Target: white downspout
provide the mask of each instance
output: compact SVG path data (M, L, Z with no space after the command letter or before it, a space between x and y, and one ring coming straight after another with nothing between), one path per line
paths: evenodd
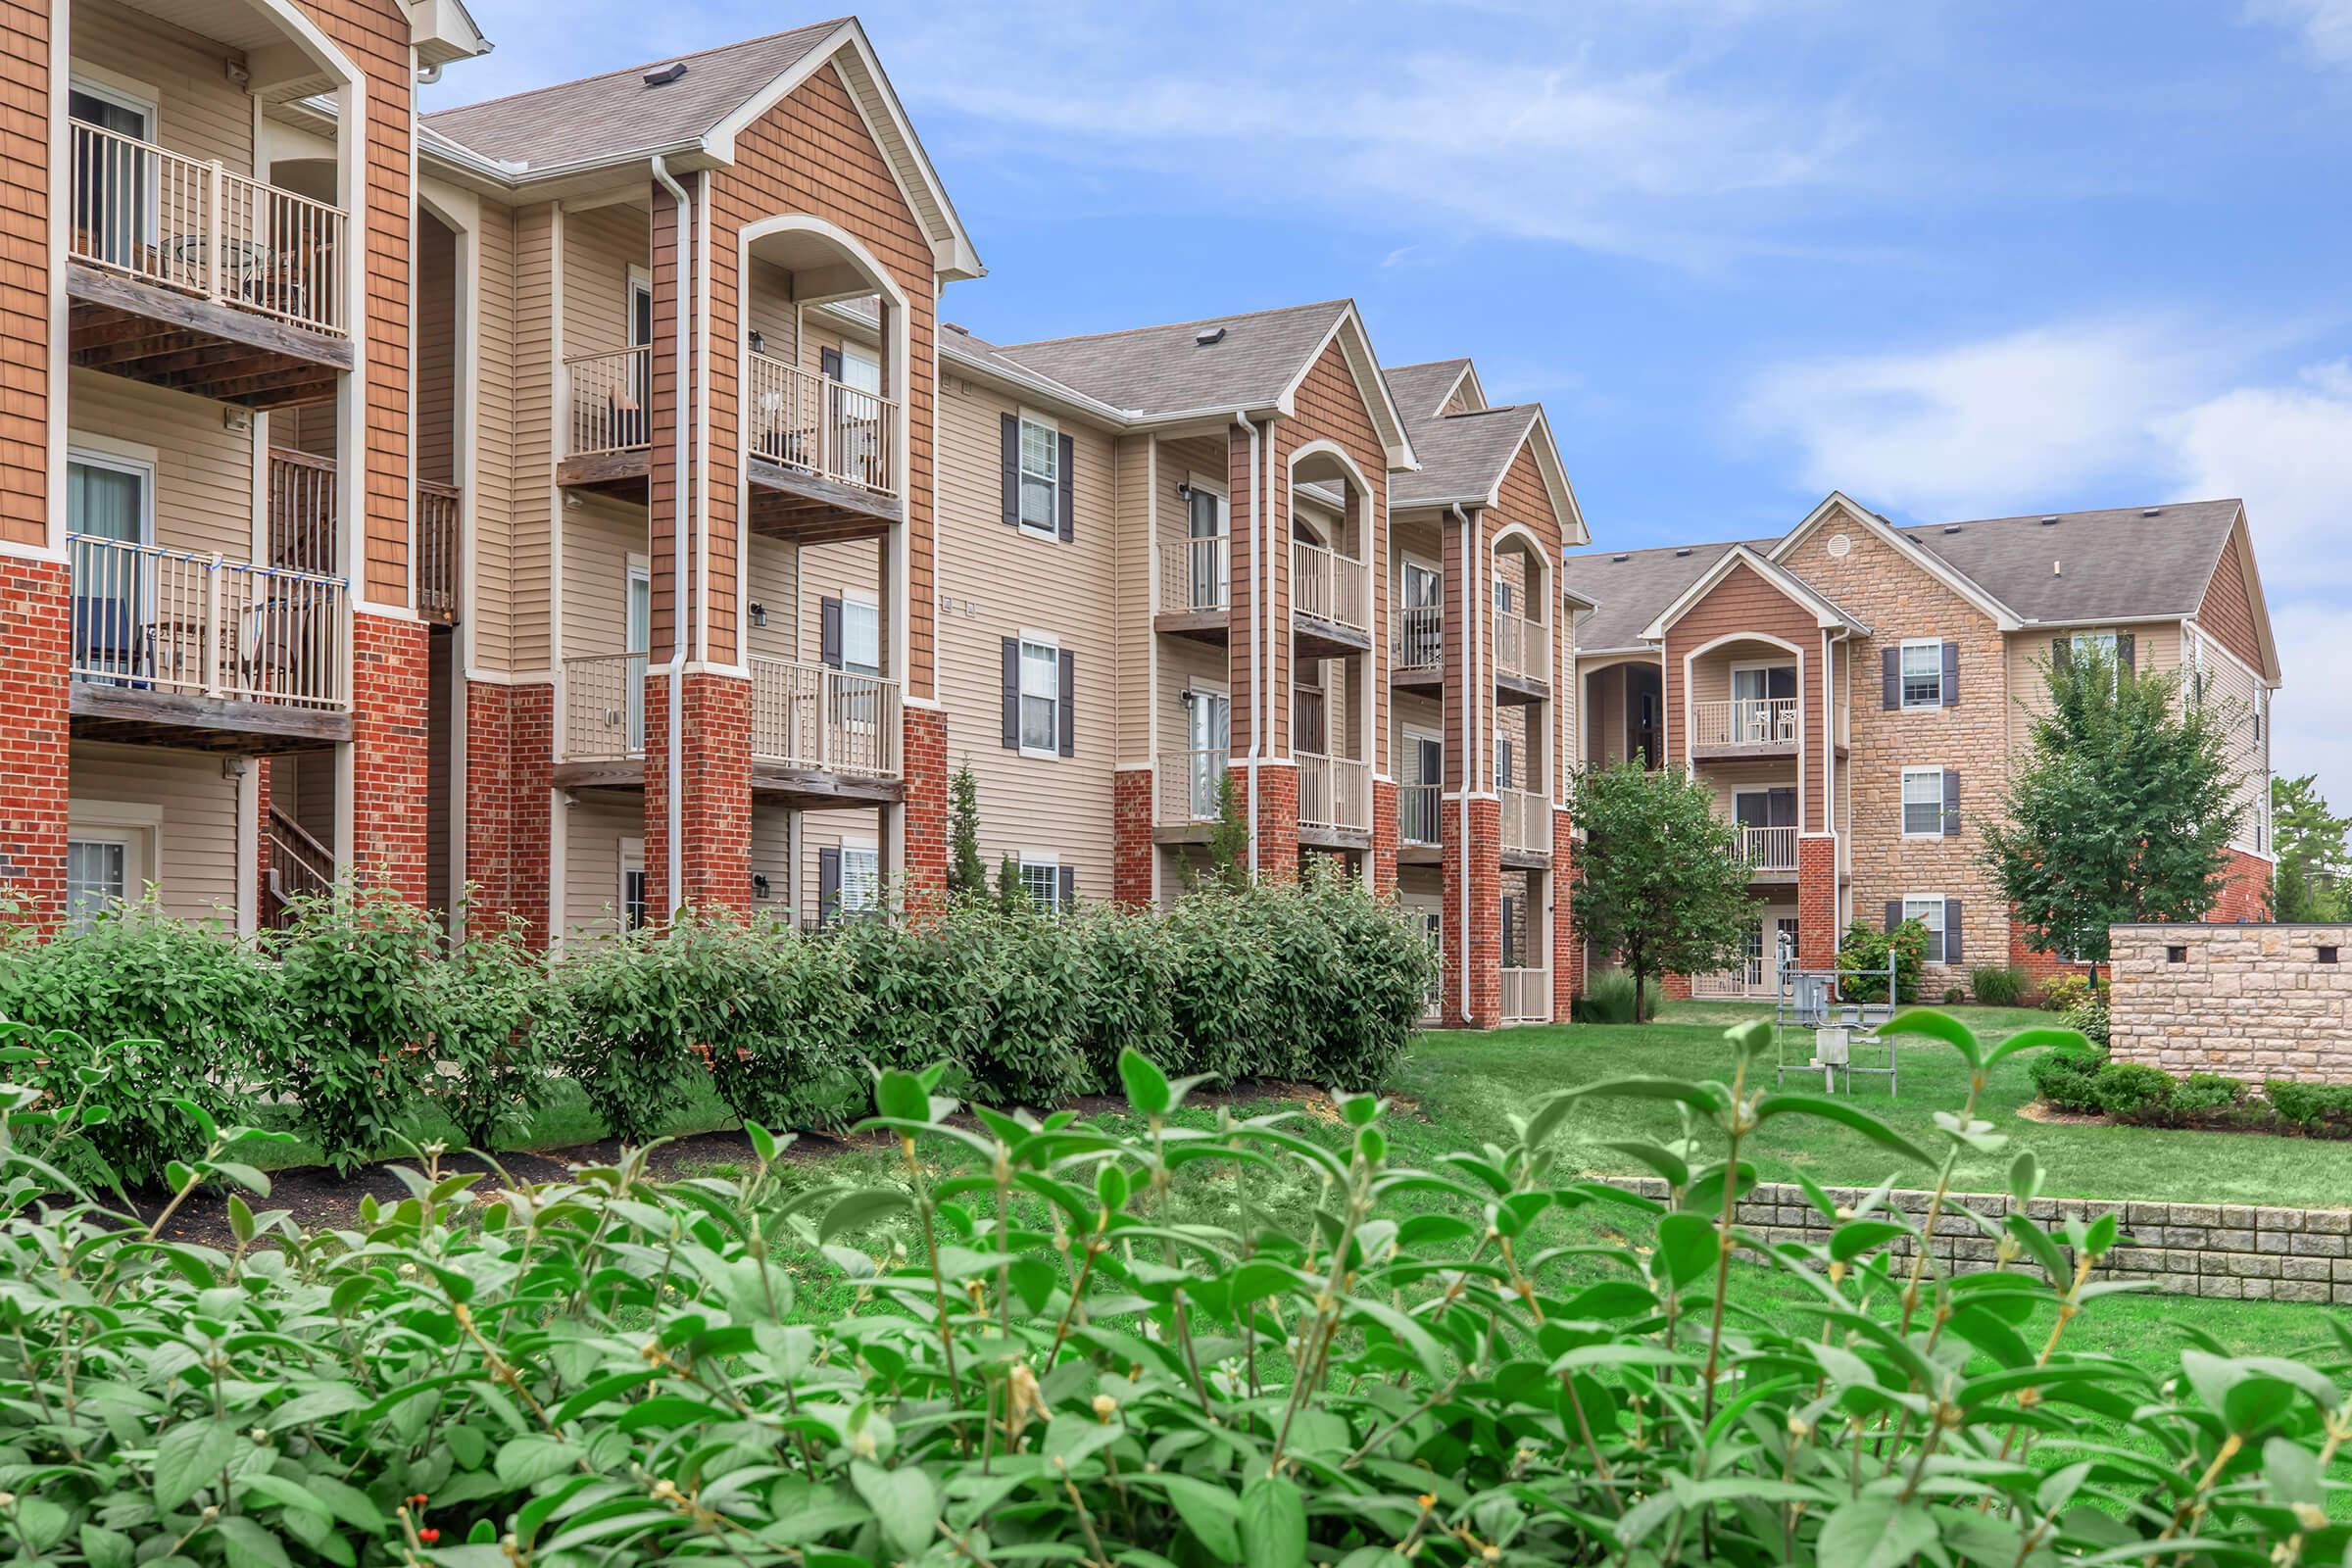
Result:
M1460 956L1457 966L1458 1011L1465 1023L1470 1022L1470 945L1469 807L1475 784L1474 699L1478 689L1475 673L1477 648L1473 615L1476 575L1474 529L1469 515L1458 503L1448 508L1462 531L1462 633L1464 646L1461 746L1462 786L1456 801L1458 821L1457 852L1461 858L1456 944Z
M676 206L677 257L672 276L677 280L674 328L676 365L673 380L673 606L672 652L664 674L667 681L666 853L668 906L673 917L683 906L682 788L680 763L683 738L681 683L687 649L685 616L692 598L687 577L687 508L682 504L689 478L686 399L678 394L689 371L687 285L692 278L693 206L687 191L669 173L662 157L656 154L651 161L651 173L671 195Z
M1249 486L1260 542L1253 550L1250 648L1257 664L1252 675L1252 709L1250 724L1250 743L1245 765L1248 777L1248 808L1250 819L1249 867L1254 881L1259 867L1258 803L1258 761L1265 753L1265 687L1267 673L1263 657L1262 622L1267 619L1264 603L1265 576L1263 551L1265 506L1258 477L1261 461L1261 439L1256 425L1248 418L1246 411L1236 410L1235 419L1248 429L1250 441Z

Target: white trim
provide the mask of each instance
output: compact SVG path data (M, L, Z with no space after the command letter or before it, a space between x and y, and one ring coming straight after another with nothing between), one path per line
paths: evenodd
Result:
M1944 809L1944 776L1947 770L1940 765L1901 765L1898 770L1898 834L1904 840L1928 840L1945 838L1942 828ZM1908 824L1908 785L1915 775L1930 775L1936 780L1936 825L1933 830L1924 832L1911 830Z
M1944 698L1942 656L1944 640L1939 638L1907 638L1896 644L1897 704L1894 710L1899 712L1914 710L1940 710L1945 707ZM1936 691L1935 701L1916 703L1910 701L1907 690L1908 674L1904 667L1904 655L1916 648L1935 649Z
M650 875L645 862L644 840L641 835L623 836L616 840L616 884L614 892L614 925L617 933L625 934L631 930L628 918L628 882L632 871L646 882L647 894L645 901L648 916L651 917Z
M1936 948L1935 956L1923 958L1923 964L1949 967L1947 920L1951 899L1947 893L1936 892L1924 894L1907 892L1898 896L1903 923L1912 919L1911 906L1914 903L1933 903L1936 905L1936 921L1932 930Z
M1026 464L1026 427L1034 425L1048 434L1054 466L1052 507L1047 520L1041 527L1029 520L1016 493L1016 531L1030 538L1058 543L1063 489L1070 483L1070 476L1061 471L1059 445L1061 434L1058 421L1049 415L1023 406L1016 409L1016 485L1024 491L1031 475Z
M1295 416L1297 394L1324 353L1351 324L1354 329L1343 344L1343 353L1382 443L1388 470L1416 469L1421 466L1413 453L1404 421L1393 399L1355 306L1350 301L1311 351L1302 358L1301 366L1276 398L1276 408L1284 416ZM1364 395L1368 385L1377 398Z
M74 465L133 475L141 479L139 536L135 543L147 547L155 544L158 458L156 447L70 431L66 459L67 476ZM71 531L70 483L66 487L67 526Z
M1063 760L1059 749L1059 737L1064 716L1061 711L1060 673L1065 651L1057 635L1023 629L1016 633L1015 729L1018 755L1027 760ZM1025 718L1020 710L1030 695L1026 689L1027 651L1032 647L1051 650L1054 657L1054 688L1052 700L1054 708L1054 740L1048 747L1040 748L1029 745L1025 737Z

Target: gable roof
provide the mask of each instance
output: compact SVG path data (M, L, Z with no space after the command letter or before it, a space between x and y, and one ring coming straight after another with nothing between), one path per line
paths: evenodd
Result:
M1421 469L1397 475L1391 487L1391 510L1432 506L1488 504L1543 413L1539 405L1521 405L1476 413L1415 419L1409 427Z
M1408 421L1418 421L1437 416L1467 375L1475 390L1476 378L1470 358L1462 357L1401 367L1386 368L1384 373L1401 413ZM1484 408L1483 393L1470 399L1472 409Z
M1592 602L1596 609L1575 621L1575 647L1579 655L1645 649L1642 633L1659 612L1676 601L1723 557L1740 546L1732 542L1620 552L1572 554L1563 560L1563 582L1567 589ZM1761 550L1772 541L1746 541L1746 547Z
M1814 617L1821 628L1867 635L1871 629L1824 595L1751 546L1739 543L1728 548L1652 619L1641 634L1645 642L1663 639L1673 624L1698 604L1735 570L1744 567Z

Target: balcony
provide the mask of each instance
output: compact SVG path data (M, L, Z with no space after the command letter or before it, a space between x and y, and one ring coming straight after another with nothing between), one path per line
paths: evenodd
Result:
M1434 850L1442 845L1442 785L1432 783L1401 785L1398 794L1398 822L1400 846L1407 849Z
M1547 695L1551 676L1549 632L1547 621L1511 612L1497 612L1494 628L1495 670L1498 700L1503 702L1537 700Z
M460 618L462 492L455 486L416 480L416 610L421 619L453 626Z
M252 754L307 750L348 739L352 729L347 664L350 609L347 584L338 576L74 533L67 538L72 587L71 723L75 737Z
M73 213L67 238L72 364L261 410L325 399L354 362L344 273L349 221L343 210L85 122L69 122Z
M1174 751L1161 754L1157 760L1154 807L1154 840L1163 843L1206 843L1220 819L1221 784L1227 773L1230 753L1224 747Z
M885 801L901 799L901 692L897 680L815 664L759 657L752 660L751 743L754 793L815 804L831 801Z
M806 543L872 536L904 518L903 482L896 447L899 404L878 392L858 388L760 352L746 352L743 396L743 451L751 491L751 518L754 531Z
M1518 864L1547 864L1553 848L1552 807L1548 798L1541 792L1509 788L1500 790L1501 849L1506 861Z
M1759 826L1742 824L1738 827L1736 856L1759 877L1793 876L1797 871L1797 828L1793 826Z
M1370 648L1371 581L1365 563L1300 540L1294 540L1291 584L1293 615L1296 631L1302 641L1331 644L1330 654L1336 657Z
M328 573L337 558L337 466L334 460L274 446L268 455L270 564L316 572Z
M1301 752L1295 754L1298 771L1298 818L1302 842L1368 847L1371 824L1370 766L1364 760Z
M649 656L641 652L564 658L564 710L559 762L587 765L559 775L558 783L578 785L641 783L645 742L645 686ZM623 763L637 764L632 768L616 768Z
M1229 579L1229 535L1219 534L1162 540L1159 549L1159 584L1155 628L1162 632L1188 636L1222 646L1228 630Z
M1546 1022L1552 1018L1550 973L1547 967L1505 967L1500 970L1501 991L1500 1019L1504 1025Z
M1744 757L1794 756L1800 742L1801 709L1796 698L1748 698L1691 704L1691 746L1694 759Z
M1391 681L1396 685L1434 688L1442 685L1444 668L1444 612L1440 606L1416 606L1396 611Z
M642 501L650 469L652 349L642 345L620 350L569 356L563 362L564 401L566 411L566 446L556 470L559 485L606 490Z

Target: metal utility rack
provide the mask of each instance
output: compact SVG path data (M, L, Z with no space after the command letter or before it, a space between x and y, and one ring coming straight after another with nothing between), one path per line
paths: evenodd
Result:
M1793 967L1793 955L1783 944L1775 1014L1776 1085L1791 1074L1821 1073L1825 1093L1838 1094L1841 1074L1845 1093L1852 1094L1855 1074L1886 1077L1890 1100L1897 1095L1898 1058L1895 1045L1879 1032L1895 1012L1897 990L1896 959L1890 952L1886 972L1886 1002L1849 1004L1839 997L1841 979L1849 978L1837 970L1806 970ZM1809 1059L1791 1061L1790 1043L1810 1038L1812 1050ZM1868 1062L1855 1061L1857 1049L1871 1054Z

